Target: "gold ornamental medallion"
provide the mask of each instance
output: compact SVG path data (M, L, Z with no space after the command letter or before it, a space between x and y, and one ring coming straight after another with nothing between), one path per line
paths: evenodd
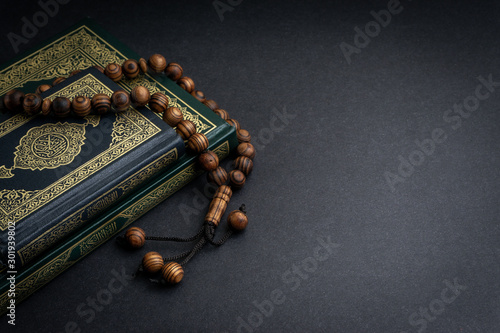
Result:
M58 123L52 124L46 124L32 128L22 137L19 144L16 148L14 162L14 168L35 170L52 169L56 168L60 166L70 164L80 152L85 140L85 125L73 123Z

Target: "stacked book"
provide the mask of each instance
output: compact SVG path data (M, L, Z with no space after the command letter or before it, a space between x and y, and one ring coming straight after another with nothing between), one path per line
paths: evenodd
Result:
M199 175L201 171L196 165L195 156L185 151L183 142L170 127L161 120L161 116L146 108L132 109L124 113L88 116L82 119L67 118L63 119L6 114L0 117L0 313L5 313L12 299L20 302L62 272ZM114 83L92 66L105 66L110 63L122 64L125 60L140 58L90 20L86 20L1 68L0 73L0 97L12 89L19 89L26 93L34 92L40 84L51 84L54 78L63 76L68 78L43 93L42 98L71 97L81 95L92 96L97 93L111 94L119 89L129 91L140 84L153 92L160 91L169 97L169 106L179 107L185 118L194 122L198 132L204 133L210 141L210 147L222 160L238 144L234 128L168 78L164 76L141 75L134 79Z

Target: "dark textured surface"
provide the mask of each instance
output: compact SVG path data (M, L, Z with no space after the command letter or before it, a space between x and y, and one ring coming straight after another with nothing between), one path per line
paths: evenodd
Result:
M222 23L211 2L102 2L87 0L65 4L21 51L74 24L80 18L89 14L106 29L144 57L157 52L181 64L200 89L217 102L250 131L258 145L255 167L244 189L233 197L230 209L245 201L250 215L249 229L218 249L207 248L187 266L185 280L175 288L160 288L141 279L130 281L93 315L85 314L90 299L105 295L115 271L133 272L147 249L167 254L183 246L150 243L144 251L129 253L110 241L17 307L16 330L27 332L63 332L68 321L84 332L200 331L319 332L500 332L499 163L500 85L455 129L442 118L454 105L472 100L480 75L500 82L499 7L497 1L467 2L402 1L403 10L347 63L339 46L343 41L352 45L356 27L364 28L373 18L369 11L387 9L387 2L374 1L317 3L245 1L226 12ZM190 235L198 228L205 211L182 218L181 209L199 206L199 191L203 192L205 180L201 178L134 223L152 234ZM6 34L21 31L23 16L29 17L41 9L37 3L2 2L0 29L2 63L15 55ZM400 170L409 176L392 190L384 177L385 171L398 174L399 155L422 163L411 170ZM415 141L429 139L438 127L447 138L420 162ZM297 115L283 123L273 121L275 110ZM329 251L317 249L328 238L334 243ZM0 321L0 331L12 330L4 316ZM451 292L445 280L465 286ZM255 304L267 306L262 315Z

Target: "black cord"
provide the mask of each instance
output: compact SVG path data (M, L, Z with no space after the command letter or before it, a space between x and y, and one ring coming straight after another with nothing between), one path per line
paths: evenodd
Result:
M206 242L206 238L204 237L199 240L199 241L191 251L190 254L179 264L182 266L186 265L191 259L194 255L200 251L205 244Z
M224 244L227 240L233 233L233 232L234 231L230 230L226 232L222 238L217 241L215 241L212 239L208 239L208 242L213 245L216 246L220 246Z
M160 241L164 241L183 242L191 242L196 240L199 239L202 234L204 230L203 226L198 232L197 234L193 236L188 238L174 237L165 237L147 236L145 239L147 240Z

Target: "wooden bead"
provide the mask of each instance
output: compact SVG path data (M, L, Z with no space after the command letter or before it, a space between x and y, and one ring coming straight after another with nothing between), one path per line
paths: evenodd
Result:
M142 107L146 105L149 101L151 96L149 91L146 87L142 86L136 86L131 90L130 97L132 102L138 107Z
M203 151L208 148L209 144L209 142L206 136L202 133L194 133L189 137L187 145L190 150L196 153L199 153Z
M243 129L239 129L241 130L237 130L237 138L239 143L248 143L251 141L251 137L250 133L247 130Z
M78 96L73 99L72 104L73 113L77 116L80 117L84 117L90 114L91 110L91 101L88 97L82 96Z
M240 189L245 185L246 177L242 171L238 170L232 170L229 174L229 181L231 186L236 189Z
M164 71L167 65L167 63L165 57L160 54L153 54L149 59L148 63L150 68L156 73L160 73Z
M130 60L127 60L123 63L122 68L123 73L127 78L132 79L136 78L139 74L140 70L139 65L137 61L133 59L128 59Z
M55 116L60 117L66 117L70 114L71 108L71 102L68 98L64 97L58 97L53 100L52 105L52 109L54 113Z
M143 258L142 263L143 269L149 273L155 273L161 270L164 265L164 261L162 255L157 252L152 251L145 254Z
M123 76L123 74L121 66L115 63L111 63L106 66L104 74L109 78L115 82L117 82L121 80Z
M155 92L151 97L149 102L149 106L153 112L161 113L163 112L167 109L169 102L169 98L164 94L160 92Z
M163 266L161 270L161 274L164 280L172 284L176 284L178 283L183 279L184 273L182 266L175 262L169 262Z
M47 116L51 113L52 109L52 101L48 98L47 98L43 100L41 110L41 114L45 116Z
M226 209L230 199L232 195L232 191L230 187L225 185L222 185L217 189L211 202L207 213L204 220L207 223L212 223L216 226L218 225Z
M177 126L179 122L183 120L183 115L181 111L181 110L176 107L170 107L164 112L163 116L163 120L170 126L173 127Z
M177 124L176 131L181 137L184 140L188 140L195 132L196 134L196 127L194 123L192 121L188 120L182 120Z
M124 91L120 90L115 92L114 92L111 97L111 101L114 108L117 112L123 112L128 110L130 106L130 97L128 93Z
M41 109L42 102L42 98L37 94L30 93L26 94L23 100L23 108L24 112L28 115L35 115L39 113Z
M206 101L206 99L205 95L202 91L198 90L195 90L191 92L191 95L196 98L196 99L202 103Z
M94 65L93 68L97 69L99 71L104 74L104 68L98 65Z
M226 122L230 124L232 126L236 128L236 130L237 130L241 129L240 125L238 121L234 119L227 119Z
M217 169L219 165L219 159L217 155L212 151L208 151L199 155L198 159L199 165L203 170L207 171L211 171Z
M144 58L140 58L138 62L139 63L139 67L142 73L147 73L148 71L148 67L147 62Z
M176 81L180 79L182 77L183 71L182 67L177 63L171 62L173 63L169 63L167 67L165 68L165 72L166 76L170 78L171 80Z
M70 76L70 77L80 73L82 71L80 70L75 70L71 72L69 76Z
M228 176L227 172L224 168L219 166L214 170L208 172L207 175L207 179L209 183L218 185L219 186L223 185L227 182Z
M22 105L25 94L21 91L15 89L13 90L8 91L4 97L4 106L9 110L14 112L18 112L22 110Z
M222 119L227 121L229 119L229 115L227 111L223 110L225 109L215 108L217 109L213 110L215 114L216 114L222 118Z
M36 90L37 95L38 94L41 94L51 88L52 86L48 84L43 84L39 86L38 86Z
M247 176L250 174L253 168L253 163L251 159L245 156L238 156L234 161L234 167L239 170L241 171Z
M55 86L60 83L64 81L66 79L63 77L59 77L57 78L53 81L52 85Z
M131 248L141 248L144 244L146 239L146 235L142 228L135 227L131 227L126 231L125 235L125 239Z
M98 114L104 114L110 111L111 109L111 99L108 95L104 94L96 94L92 99L91 104L94 111Z
M218 104L213 100L207 100L202 103L213 111L218 108Z
M194 91L195 87L194 81L190 78L185 76L185 77L180 78L177 82L178 85L183 89L190 93Z
M229 213L227 220L229 225L234 229L239 231L243 230L247 227L248 223L248 218L246 214L243 211L239 210L235 210Z
M241 156L245 156L253 160L256 154L256 151L253 145L250 143L243 142L238 145L236 149L236 153Z

